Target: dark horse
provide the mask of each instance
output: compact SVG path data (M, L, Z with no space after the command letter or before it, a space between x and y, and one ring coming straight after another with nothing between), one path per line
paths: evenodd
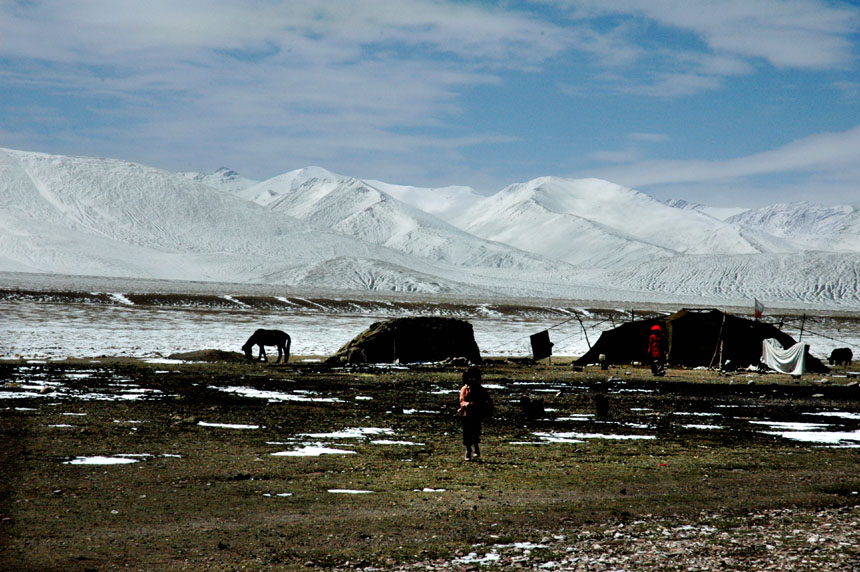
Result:
M254 345L259 346L259 354L258 361L261 360L267 361L264 346L276 346L278 350L278 359L276 363L280 362L283 355L283 362L287 364L290 354L291 337L286 333L278 330L257 329L241 348L249 361L253 360L252 349Z

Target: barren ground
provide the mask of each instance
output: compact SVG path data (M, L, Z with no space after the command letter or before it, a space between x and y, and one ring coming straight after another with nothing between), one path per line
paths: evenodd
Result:
M851 378L764 376L671 369L666 379L654 380L644 368L573 371L569 364L520 364L492 359L483 370L497 403L497 415L486 423L483 462L463 462L455 409L461 371L457 368L331 369L320 364L157 363L107 358L43 363L0 361L0 570L153 570L460 569L653 570L860 570L860 477L857 472L860 419L860 390ZM544 400L545 412L532 414L519 405L523 396ZM597 393L608 396L609 414L598 418L594 404ZM104 456L126 464L79 464Z

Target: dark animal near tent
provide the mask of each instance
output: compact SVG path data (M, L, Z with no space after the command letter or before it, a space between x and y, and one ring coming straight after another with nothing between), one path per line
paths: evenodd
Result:
M276 346L278 351L278 358L276 363L280 362L283 355L283 362L287 364L290 354L291 339L288 334L280 330L257 329L241 348L249 361L253 360L252 350L254 345L259 346L259 353L258 360L266 361L267 357L265 351L264 346Z
M853 351L849 348L836 348L832 350L829 359L829 365L849 365L853 358Z

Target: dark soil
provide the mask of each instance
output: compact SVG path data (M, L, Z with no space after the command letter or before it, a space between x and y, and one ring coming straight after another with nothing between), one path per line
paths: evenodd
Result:
M335 369L319 364L274 365L231 363L144 364L135 360L0 364L0 570L210 570L399 569L528 568L544 566L570 570L858 570L858 449L826 447L784 439L749 421L823 421L811 415L823 411L860 412L860 389L847 378L822 383L819 379L675 370L659 381L640 368L574 371L567 365L521 365L491 360L483 369L496 401L496 416L485 423L484 461L464 463L456 409L461 370L455 368ZM584 439L568 443L542 443L538 434L567 432L652 437L648 439ZM145 455L129 465L80 465L67 463L81 456ZM347 439L307 435L350 428L385 428L394 433ZM272 455L318 444L355 453L312 457ZM289 395L291 400L272 401L222 390L240 387ZM825 421L845 432L858 430L860 420L835 416ZM597 395L606 396L606 415L594 415ZM336 489L374 491L366 494L330 493ZM375 444L379 438L401 444Z

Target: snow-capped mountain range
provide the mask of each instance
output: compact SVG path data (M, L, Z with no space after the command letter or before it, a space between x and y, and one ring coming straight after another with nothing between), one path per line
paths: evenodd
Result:
M223 168L211 174L173 173L120 160L64 156L0 149L0 271L276 284L305 288L410 291L479 295L534 296L622 301L745 304L754 296L776 306L816 306L860 309L860 212L852 206L832 207L800 203L749 210L712 209L679 201L663 203L643 193L602 180L545 177L510 186L488 197L467 187L419 188L337 175L319 167L298 169L260 183Z

